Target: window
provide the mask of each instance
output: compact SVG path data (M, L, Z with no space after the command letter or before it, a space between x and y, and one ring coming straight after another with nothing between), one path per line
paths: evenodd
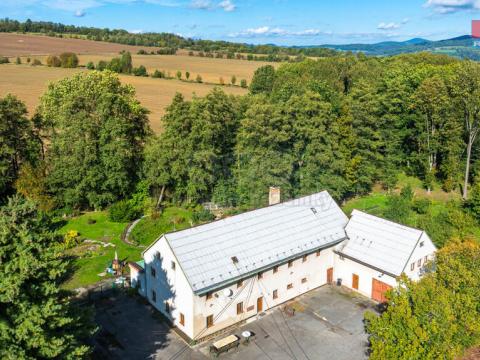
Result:
M274 266L273 269L273 273L277 273L278 271L278 266Z
M152 291L152 301L155 302L156 302L156 293L153 289Z
M237 288L239 288L243 286L243 280L239 280L237 283Z
M180 313L180 323L183 327L185 324L185 318L183 313Z
M259 280L263 278L263 273L261 272L258 273L258 278Z
M421 267L422 263L422 259L419 259L417 262L417 266L420 267Z
M273 299L277 299L278 297L278 290L273 290Z
M156 271L154 267L151 267L151 276L155 278L156 276Z
M158 260L158 258L159 260L161 256L160 252L156 251L154 255L154 258Z
M424 259L424 263L425 265L428 261L428 256L425 256Z
M174 270L176 269L176 264L173 260L171 263L171 269Z
M415 263L413 263L415 262L411 263L411 271L414 271L415 267Z
M293 288L293 284L291 283L287 285L287 290L289 290Z
M419 246L422 247L424 246L424 241L420 242Z
M316 256L319 257L321 252L322 251L318 250L316 252Z
M165 309L166 313L170 314L170 304L167 302L165 302Z
M210 315L206 317L206 327L209 328L213 326L213 315Z
M239 302L241 303L237 303L237 315L239 315L243 313L243 302Z
M308 255L304 255L302 258L302 262L306 262L308 257Z
M306 283L307 282L307 278L305 277L306 278L302 278L301 283Z
M288 261L288 268L292 267L293 265L293 260L289 260L291 261Z
M211 299L213 294L211 293L213 292L207 292L206 295L206 300L207 300Z

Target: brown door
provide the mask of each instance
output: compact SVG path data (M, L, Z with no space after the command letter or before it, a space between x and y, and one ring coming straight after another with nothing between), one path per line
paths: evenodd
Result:
M359 276L356 274L352 274L352 288L358 290L359 284Z
M257 300L257 312L259 313L263 311L263 297L259 297Z
M328 284L332 284L333 282L333 268L328 268L327 271L327 282Z
M374 300L382 303L387 301L386 297L385 296L386 291L392 288L392 287L378 280L374 279L372 279L372 299Z

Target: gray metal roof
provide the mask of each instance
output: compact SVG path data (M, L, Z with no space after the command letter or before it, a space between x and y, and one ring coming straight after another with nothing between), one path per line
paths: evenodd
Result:
M409 227L368 214L354 209L345 230L349 239L339 246L338 252L348 257L352 258L393 275L398 276L403 272L404 268L424 231Z
M348 220L346 216L327 192L323 191L312 195L251 211L213 222L177 232L166 234L165 237L172 249L194 292L202 293L234 281L250 273L259 271L291 258L313 250L337 243L345 238L344 228ZM237 257L238 263L232 262L232 257Z

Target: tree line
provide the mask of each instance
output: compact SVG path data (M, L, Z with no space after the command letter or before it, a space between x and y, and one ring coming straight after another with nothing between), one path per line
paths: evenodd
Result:
M147 33L135 34L119 29L103 29L91 27L79 27L72 25L66 25L59 23L39 21L33 21L29 19L23 22L6 18L0 20L0 32L28 32L41 33L50 36L57 37L61 37L65 34L91 40L118 43L127 45L146 46L175 49L183 48L197 51L212 52L224 51L228 53L238 53L291 55L293 56L302 54L306 56L315 57L323 57L336 55L336 51L331 49L316 47L303 48L297 47L283 47L272 45L256 45L236 43L221 41L201 40L188 38L184 38L178 35L169 33Z

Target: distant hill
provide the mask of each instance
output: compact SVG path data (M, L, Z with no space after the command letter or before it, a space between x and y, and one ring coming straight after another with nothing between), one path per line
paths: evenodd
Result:
M387 56L424 51L428 51L436 53L441 53L462 58L467 58L475 60L480 60L480 48L473 48L474 40L469 34L444 40L432 41L420 38L414 38L403 42L391 41L381 42L373 44L357 44L335 45L328 44L321 46L328 48L342 51L363 52L368 55L381 56Z

